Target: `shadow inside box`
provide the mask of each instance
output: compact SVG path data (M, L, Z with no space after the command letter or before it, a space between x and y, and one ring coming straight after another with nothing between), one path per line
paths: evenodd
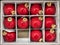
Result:
M28 38L29 36L29 31L27 30L22 31L24 30L18 30L18 38Z

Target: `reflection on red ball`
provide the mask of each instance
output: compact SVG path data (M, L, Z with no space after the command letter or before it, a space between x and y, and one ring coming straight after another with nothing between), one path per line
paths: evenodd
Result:
M56 13L56 9L55 5L51 3L50 5L46 5L45 8L45 15L54 15Z
M45 39L47 42L51 42L55 41L56 37L56 32L50 32L50 30L46 30L45 33Z
M5 31L4 33L3 31L3 35L4 41L9 42L14 42L16 39L16 33L14 32L9 32Z
M39 30L32 30L30 34L31 41L35 42L39 42L42 37L42 32Z
M27 15L29 11L28 12L28 8L29 7L25 6L25 4L18 4L17 7L17 14L20 15Z
M32 15L40 14L39 13L39 11L42 10L42 6L39 4L32 4L30 8L30 11Z
M55 18L53 17L46 17L45 20L45 27L47 28L51 28L53 24L54 26L56 23Z
M39 17L32 17L30 21L31 24L30 24L32 28L41 28L42 26L42 21L43 20L39 19Z
M19 18L17 24L18 24L18 28L20 28L24 29L28 28L29 24L29 22L27 18Z
M3 7L3 10L5 15L9 15L13 14L13 13L15 9L15 8L14 4L7 3L7 5L6 3Z
M11 29L15 28L15 19L12 17L6 17L8 18L4 18L4 23L3 21L5 28Z

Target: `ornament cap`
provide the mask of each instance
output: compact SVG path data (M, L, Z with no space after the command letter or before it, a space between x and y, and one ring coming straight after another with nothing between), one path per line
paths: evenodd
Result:
M43 20L43 17L41 16L40 15L39 20Z
M23 21L27 21L27 18L23 18Z
M42 15L43 14L43 10L39 10L39 14Z
M54 29L50 29L50 33L54 33L55 32Z
M29 4L27 3L25 3L25 7L28 8L29 6Z
M5 31L3 31L2 34L4 36L8 33Z
M14 9L11 13L12 13L13 16L15 13Z
M47 2L47 6L51 6L51 2Z
M8 20L10 23L12 21L12 17L9 17Z
M54 24L50 27L52 27L52 29L56 28L56 25Z
M40 38L39 42L42 42L43 40L44 39Z

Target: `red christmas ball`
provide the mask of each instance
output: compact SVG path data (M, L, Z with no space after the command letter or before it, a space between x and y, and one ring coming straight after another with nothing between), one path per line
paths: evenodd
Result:
M35 42L39 42L40 41L41 43L42 39L42 32L39 30L32 30L30 34L31 41Z
M45 33L45 39L47 42L51 42L55 41L56 37L56 32L53 30L46 30Z
M15 28L15 19L11 17L6 17L8 18L4 18L4 23L3 21L5 28L11 29Z
M30 8L30 11L32 15L34 15L41 14L42 10L42 8L41 4L32 4Z
M10 32L4 31L3 34L4 41L9 42L14 42L16 39L16 32Z
M18 28L20 28L24 29L28 28L29 24L29 22L27 18L19 18L17 24L18 24Z
M20 15L27 15L29 13L28 8L28 4L18 4L17 7L17 14Z
M42 26L42 18L38 17L32 17L30 21L30 24L32 28L41 28Z
M56 9L55 5L50 2L46 4L45 9L45 15L54 15L56 13Z
M45 20L45 27L48 28L54 28L56 26L56 22L54 18L55 17L46 17Z
M15 8L14 4L13 4L8 3L3 6L3 11L5 15L11 15L12 14L13 16L15 9Z

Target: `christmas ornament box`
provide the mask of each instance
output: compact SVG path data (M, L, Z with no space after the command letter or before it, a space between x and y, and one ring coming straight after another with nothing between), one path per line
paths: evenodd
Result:
M47 44L45 43L50 44L60 43L59 42L59 1L1 1L1 45L3 43L4 44L8 44L6 43L11 44L9 43L14 44L27 43L35 43L44 44L42 43ZM16 24L16 27L13 29L6 29L4 26L3 22L4 18L10 16L8 15L4 15L3 10L4 9L2 9L5 3L11 3L15 5L15 15L9 15L15 18L15 19L16 23L17 21L18 17L28 17L29 21L31 18L31 17L38 16L36 17L42 16L43 18L43 23L42 28L40 28L43 34L43 42L32 42L30 38L30 33L32 29L30 26L26 29L20 29L17 27L17 22ZM30 11L28 15L18 15L16 12L16 8L17 4L21 4L19 3L28 3L29 5L29 12L30 10L31 4L35 3L39 3L42 4L43 12L43 14L41 15L32 15L31 16ZM56 19L56 23L57 27L55 29L57 36L56 35L56 40L53 42L46 42L45 39L45 28L44 28L45 26L44 21L45 23L45 17L48 17L46 16L51 16L55 18ZM12 42L6 42L3 40L2 31L4 30L9 31L14 30L16 33L16 41ZM51 2L54 3L56 7L56 11L55 15L45 15L44 13L45 9L44 11L45 7L45 3L47 2ZM29 24L30 24L30 23L29 22ZM22 32L22 30L23 30L23 31Z

